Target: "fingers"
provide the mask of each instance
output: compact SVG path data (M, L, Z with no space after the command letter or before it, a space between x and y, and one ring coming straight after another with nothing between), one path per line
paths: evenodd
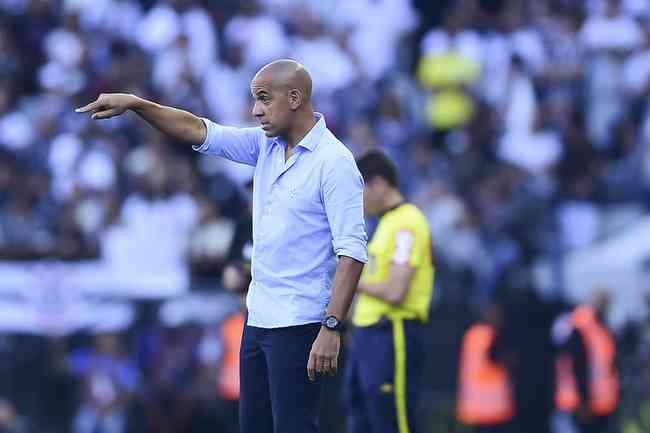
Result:
M330 363L329 359L325 356L321 356L318 360L318 364L317 364L320 368L317 369L317 373L321 375L325 375L329 373Z
M311 353L309 358L307 371L309 380L315 382L317 375L326 375L335 376L338 369L338 362L336 357L334 356L319 355L314 353Z
M330 374L331 376L335 376L337 374L338 368L338 361L337 357L335 357L331 359Z
M307 369L308 377L311 382L315 381L316 377L316 355L312 352L311 352L309 357Z
M88 112L95 111L100 108L99 100L96 100L86 105L86 106L75 109L75 112L80 113L84 113Z
M101 93L96 100L86 105L86 106L75 109L75 112L82 113L93 113L92 118L95 119L103 119L111 117L120 113L111 112L111 108L116 108L111 105L107 99L107 95Z
M100 111L94 113L91 117L91 118L96 120L99 119L107 119L109 118L120 114L119 110L115 109L110 109L106 110Z
M333 355L331 356L323 357L321 374L326 375L335 376L337 372L338 366L337 357Z

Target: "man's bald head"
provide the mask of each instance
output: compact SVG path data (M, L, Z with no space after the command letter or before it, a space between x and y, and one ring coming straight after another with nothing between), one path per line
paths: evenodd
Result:
M291 141L291 137L300 136L306 130L310 130L315 121L313 108L311 103L312 83L311 77L303 65L295 61L286 59L287 60L278 60L268 64L259 70L251 82L251 93L255 101L252 111L253 116L259 121L262 128L267 136L279 136Z
M310 74L303 65L293 60L287 59L282 59L271 62L260 69L253 78L252 85L264 83L274 89L283 88L288 90L295 89L301 91L304 101L302 102L307 102L310 100L312 91L312 82Z

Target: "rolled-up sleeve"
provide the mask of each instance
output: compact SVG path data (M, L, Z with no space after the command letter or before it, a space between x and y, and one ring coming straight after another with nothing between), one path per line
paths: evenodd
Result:
M202 118L207 130L206 138L202 144L193 146L194 150L202 153L219 156L240 163L255 166L257 162L260 151L260 147L264 138L264 133L259 127L251 128L243 128L227 127L213 122L208 119Z
M324 172L324 178L322 184L323 201L332 235L333 248L336 255L350 257L360 262L367 263L367 236L363 211L363 179L351 154L344 154L332 161Z

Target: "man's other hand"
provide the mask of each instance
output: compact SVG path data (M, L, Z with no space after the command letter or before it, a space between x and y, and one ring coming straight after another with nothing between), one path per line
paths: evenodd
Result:
M341 337L339 332L329 330L322 326L317 337L312 346L307 367L308 376L310 381L315 381L317 374L328 374L332 376L336 374L338 367L338 357L340 348L340 344Z

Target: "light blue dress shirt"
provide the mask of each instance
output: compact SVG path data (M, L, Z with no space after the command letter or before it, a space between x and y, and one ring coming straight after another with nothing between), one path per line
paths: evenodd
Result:
M253 235L252 278L247 297L248 325L263 328L275 328L321 322L330 299L333 280L338 256L347 256L364 263L367 261L367 240L363 212L363 181L351 152L327 129L324 117L316 112L317 123L295 148L292 156L285 163L285 144L278 138L267 138L261 128L238 128L222 126L204 118L208 133L203 145L193 147L200 152L223 157L237 162L255 166L253 192Z

